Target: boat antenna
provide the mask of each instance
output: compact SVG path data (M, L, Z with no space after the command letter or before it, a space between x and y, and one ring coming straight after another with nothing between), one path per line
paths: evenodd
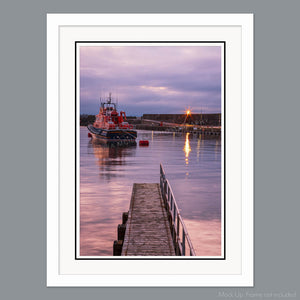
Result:
M109 94L108 101L109 105L111 102L111 92Z

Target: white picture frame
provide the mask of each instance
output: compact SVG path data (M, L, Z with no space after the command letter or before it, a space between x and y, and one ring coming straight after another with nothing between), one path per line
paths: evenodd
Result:
M47 14L47 21L47 286L53 286L253 286L253 14ZM226 47L226 113L226 238L226 260L205 260L195 261L185 260L175 261L165 260L153 261L141 260L137 261L121 260L94 261L90 260L77 261L74 256L74 203L75 191L74 187L75 161L72 150L75 146L74 135L69 133L75 125L75 59L74 46L76 41L100 40L111 41L134 40L139 41L163 40L198 41L226 41Z

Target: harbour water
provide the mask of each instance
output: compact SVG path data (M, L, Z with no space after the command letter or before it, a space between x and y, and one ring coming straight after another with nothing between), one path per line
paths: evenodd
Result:
M80 256L112 256L113 242L117 237L117 225L121 223L122 212L128 211L133 183L159 183L159 166L161 162L171 185L182 216L192 241L197 256L221 256L221 226L221 141L220 137L198 136L189 133L179 134L163 132L145 131L138 131L138 140L149 140L149 147L143 147L111 148L91 142L86 127L80 127Z

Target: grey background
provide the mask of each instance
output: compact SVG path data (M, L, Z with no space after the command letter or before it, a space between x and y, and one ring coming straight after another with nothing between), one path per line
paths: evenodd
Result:
M0 30L1 34L0 55L0 79L1 181L1 213L0 222L1 238L0 242L1 262L0 299L7 299L142 299L193 299L218 299L227 298L259 299L261 295L250 295L246 293L261 293L263 298L267 296L263 293L272 293L271 298L275 297L274 293L282 293L293 298L297 290L299 261L299 224L298 220L299 208L299 137L298 133L299 95L299 1L277 1L273 0L255 1L224 0L194 1L102 1L54 0L47 2L29 0L25 1L3 0L0 5ZM255 13L255 288L46 288L46 68L46 13L76 13L138 12L175 13Z

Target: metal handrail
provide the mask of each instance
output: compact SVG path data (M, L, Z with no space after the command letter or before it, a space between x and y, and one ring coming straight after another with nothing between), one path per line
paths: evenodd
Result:
M172 236L173 240L176 250L176 254L182 256L186 256L186 240L190 251L190 256L195 256L196 254L194 249L186 227L180 214L178 206L173 192L169 182L166 178L165 172L163 168L162 164L160 164L160 188L162 196L168 211L169 217ZM181 228L181 237L180 234L180 226Z

